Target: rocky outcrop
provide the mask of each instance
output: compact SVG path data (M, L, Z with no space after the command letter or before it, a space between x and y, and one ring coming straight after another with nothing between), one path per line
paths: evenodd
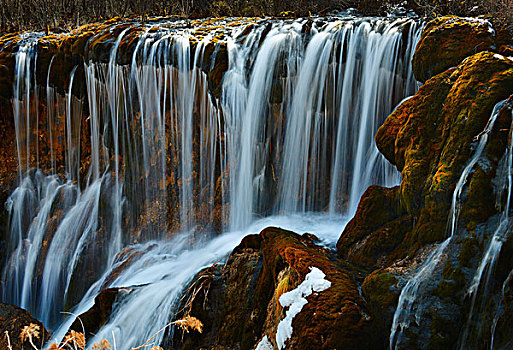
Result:
M339 253L359 265L370 267L375 266L386 266L390 261L390 254L402 241L413 224L413 217L401 207L399 197L399 187L385 188L378 186L370 186L361 198L356 215L347 225L337 244Z
M42 348L46 341L50 339L50 336L42 323L32 317L29 312L11 304L0 303L0 349L9 349L9 344L12 349L20 350L27 349L33 349L29 338L31 338L33 344L39 348Z
M426 82L414 96L402 102L380 128L376 136L377 149L401 172L401 184L393 188L370 187L362 198L355 216L346 227L337 244L339 254L353 263L376 270L363 281L362 290L369 303L369 308L385 329L390 327L399 292L406 281L415 275L436 244L444 240L451 232L449 222L454 189L486 128L497 102L508 99L513 91L513 60L493 52L497 44L493 31L486 21L444 16L426 25L412 64L418 79ZM427 276L415 303L421 311L422 323L412 325L405 331L399 348L453 348L459 343L472 348L488 347L494 331L504 345L510 333L504 326L510 318L507 293L510 272L513 268L511 238L507 238L497 259L496 268L484 289L479 289L476 297L469 296L468 291L500 219L498 212L506 199L497 194L506 189L500 183L511 132L511 101L503 106L491 131L482 155L468 176L459 201L456 231L440 259L440 267Z
M512 40L508 32L498 22L495 26L490 20L481 18L465 18L453 16L446 16L436 18L427 24L424 29L412 61L414 74L419 81L424 82L430 78L452 67L456 67L466 58L480 52L485 51L495 52L505 54L510 50L508 44L511 44Z
M481 51L490 51L495 49L495 31L491 23L487 20L475 18L463 18L454 16L438 17L426 25L413 58L413 65L414 73L418 80L424 82L428 79L444 71L449 68L456 66L465 58Z
M439 74L426 82L416 95L401 104L387 119L376 135L377 146L387 159L398 167L402 178L400 186L390 189L371 187L362 198L356 216L347 226L338 243L338 248L342 255L354 262L379 267L377 256L383 255L389 263L405 256L426 244L443 239L446 235L445 229L453 192L462 170L470 156L475 138L485 127L496 103L507 98L513 89L513 61L497 54L482 52L467 58L458 67ZM484 191L476 199L474 212L461 214L470 222L480 222L495 213L492 191L486 191L491 185L492 172L488 170L484 177L475 176L472 181L480 181L479 185L470 185L472 189ZM505 149L498 146L487 156L497 165ZM509 126L501 125L505 127L494 134L504 142ZM386 244L376 244L380 241Z
M359 292L354 271L337 263L330 251L315 245L309 238L276 228L267 228L258 235L247 236L233 252L225 265L215 265L200 273L188 289L188 298L184 298L184 313L192 315L204 322L204 334L175 332L173 338L165 345L179 349L209 349L228 348L253 349L265 335L276 348L276 328L287 312L279 302L279 297L301 284L312 267L318 267L332 284L328 289L306 297L308 302L292 321L293 335L285 344L285 349L378 349L384 347L384 333L377 333L377 327L367 302Z

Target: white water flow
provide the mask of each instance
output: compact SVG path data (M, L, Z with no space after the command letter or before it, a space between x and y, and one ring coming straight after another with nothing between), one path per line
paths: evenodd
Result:
M397 349L401 348L401 343L404 339L404 332L415 322L416 325L421 325L421 318L425 310L419 302L419 294L423 293L423 288L443 260L445 251L457 231L457 222L461 205L460 200L461 194L466 183L469 175L481 156L489 137L489 133L492 129L494 124L505 101L502 101L496 105L485 128L480 137L476 148L473 155L463 170L457 183L452 197L451 208L449 215L447 229L449 233L448 237L433 250L426 259L418 271L411 277L403 288L399 297L397 308L394 315L390 337L390 349Z
M85 311L102 287L124 286L133 291L125 293L99 337L108 335L111 329L123 334L123 348L145 342L147 335L168 322L182 289L201 268L227 255L244 235L272 224L320 235L324 244L333 245L356 206L361 193L371 184L391 185L399 183L398 173L378 154L372 137L397 103L417 90L409 62L420 33L420 23L411 19L386 20L350 17L335 17L322 20L258 20L252 24L214 29L197 38L196 30L178 22L115 24L89 39L89 43L111 36L100 59L94 51L86 51L84 64L70 70L64 92L55 87L54 57L41 87L35 80L38 35L21 43L17 56L13 103L19 163L19 186L9 199L11 245L3 272L2 299L25 307L52 329L63 322L62 310ZM41 140L48 140L50 150L34 158L40 147L35 136L39 92L45 97L47 128ZM142 251L113 281L111 276L130 250ZM129 53L125 43L132 39Z
M472 283L468 289L467 294L471 296L470 308L468 313L466 325L461 335L459 342L460 349L466 349L470 330L472 323L479 314L475 311L482 311L483 303L476 304L478 296L485 298L488 294L490 283L490 279L493 274L494 268L498 259L504 243L508 240L511 232L510 206L513 183L512 175L513 167L513 144L512 140L513 124L513 117L512 124L509 131L508 146L504 156L504 164L499 168L497 176L500 181L500 187L497 192L496 204L500 209L500 215L499 222L481 259L478 267L474 275ZM491 348L493 350L493 341ZM482 289L480 293L477 292Z

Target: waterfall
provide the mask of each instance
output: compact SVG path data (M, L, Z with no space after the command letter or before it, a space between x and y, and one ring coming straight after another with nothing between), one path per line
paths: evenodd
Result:
M37 42L46 38L37 33L18 44L13 103L19 164L19 183L9 199L11 245L3 272L2 300L24 306L61 336L73 318L64 321L61 311L73 309L75 314L86 311L102 288L126 287L109 321L96 336L109 338L112 330L122 334L123 348L142 344L152 332L168 323L183 287L203 268L226 256L246 233L256 233L267 225L278 225L299 231L315 230L325 244L332 245L353 213L363 191L371 184L396 185L400 175L378 152L372 136L398 102L418 89L409 64L422 28L418 20L407 18L385 19L336 17L289 20L247 20L220 28L179 22L115 23L90 37L82 62L66 72L57 71L59 56L51 57L44 83L37 84ZM38 125L47 123L43 140L49 140L49 151L38 156L40 148L36 135ZM65 89L58 89L54 76L66 74ZM38 100L48 108L38 112Z
M470 173L480 158L488 141L489 133L492 129L501 109L504 105L506 101L502 101L495 106L487 124L484 130L480 135L478 144L471 158L463 170L453 192L447 227L448 237L441 243L430 253L414 276L410 278L402 290L399 297L398 305L394 314L390 338L390 349L398 349L403 339L403 332L411 326L414 318L416 325L421 325L422 313L425 311L419 303L420 296L423 292L423 289L443 259L444 253L457 232L457 227L459 212L461 206L460 199L464 186Z

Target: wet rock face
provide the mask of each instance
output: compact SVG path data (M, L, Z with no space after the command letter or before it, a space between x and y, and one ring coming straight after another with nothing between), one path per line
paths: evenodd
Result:
M13 350L14 349L33 349L27 336L19 337L26 325L37 332L28 331L32 336L32 341L37 348L42 348L45 342L50 339L50 336L42 323L32 317L29 312L14 305L4 303L0 303L0 330L1 334L0 339L0 349L8 349L9 342ZM6 331L9 335L7 340Z
M431 83L434 99L428 91L426 96L416 95L419 108L430 108L427 102L440 109L440 114L415 110L396 136L396 162L402 174L401 193L401 203L409 213L419 213L418 233L420 241L425 243L444 237L445 225L454 189L463 168L470 157L475 139L485 128L496 103L507 98L513 89L513 61L489 52L482 52L468 58L453 71L448 71L434 78L440 81L439 87ZM505 148L500 149L491 149L487 155L495 167ZM475 198L477 204L490 213L486 207L493 207L493 201L486 201L486 198ZM497 130L495 136L503 141L506 135L503 131ZM486 182L475 176L470 181L480 181L480 186L486 186ZM399 107L396 112L401 113L407 112ZM438 227L430 222L441 223ZM489 184L492 174L488 175ZM442 94L447 90L447 95Z
M9 221L9 215L6 207L4 204L14 189L16 185L18 161L16 151L16 138L14 130L14 121L12 117L12 109L9 103L0 99L0 132L3 136L0 141L0 148L2 164L2 169L0 172L0 256L0 265L5 266L4 259L7 259L6 252L9 241L8 233Z
M259 234L246 237L234 251L225 266L216 265L203 271L195 278L186 295L183 314L178 314L178 318L188 314L199 318L205 325L203 334L185 333L175 329L173 338L165 345L179 349L209 349L228 348L253 349L265 335L276 347L276 333L279 322L284 318L286 311L279 302L279 297L302 283L312 267L316 267L326 274L325 279L331 282L329 289L307 296L308 302L292 321L293 335L285 344L285 349L379 349L385 346L385 334L376 331L374 319L350 272L333 262L328 251L315 245L309 238L276 228L267 228Z
M397 259L401 259L425 245L445 238L447 220L453 192L462 170L471 154L475 138L485 127L496 103L508 97L513 88L513 61L499 55L488 52L481 52L466 59L456 68L448 70L430 79L421 87L416 95L405 101L389 116L376 135L377 147L391 163L395 164L401 175L402 180L399 187L387 189L372 186L362 198L356 214L347 226L338 243L339 254L355 263L368 266L385 267ZM477 172L471 179L468 206L468 211L462 212L460 217L472 225L485 220L496 212L491 187L491 180L495 175L494 170L503 154L507 133L498 128L490 142L487 156L491 161L492 167Z
M495 39L495 31L489 21L475 18L464 18L452 16L446 16L437 18L427 24L418 45L412 62L414 74L419 81L424 82L428 79L442 72L451 67L455 67L465 58L476 53L483 51L492 51L496 48Z
M127 292L129 289L121 288L110 288L104 290L95 298L93 307L86 312L80 315L76 321L71 325L69 331L73 330L77 332L83 332L87 340L90 339L96 334L103 324L107 322L112 311L113 304L115 303L117 295L120 293Z

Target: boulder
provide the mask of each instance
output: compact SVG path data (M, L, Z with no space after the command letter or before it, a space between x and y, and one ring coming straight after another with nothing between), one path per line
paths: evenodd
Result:
M495 49L495 31L492 25L488 20L477 18L467 18L452 16L443 16L435 19L429 22L424 29L420 40L417 46L412 62L414 74L419 81L423 82L449 68L457 66L461 61L467 57L479 52Z
M14 305L5 303L0 303L0 349L9 349L9 343L13 350L24 350L33 349L28 336L30 334L33 343L37 348L42 348L46 341L50 340L50 336L43 324L31 316L29 312Z
M227 348L254 349L265 335L276 348L276 334L278 325L288 311L282 307L279 301L280 296L300 285L313 267L320 269L331 283L330 287L307 297L307 303L292 321L293 334L285 343L285 349L384 349L386 335L377 331L366 301L360 294L352 272L347 267L343 268L334 261L330 251L315 245L308 236L303 237L291 232L272 227L264 230L258 235L247 236L233 252L225 265L215 265L201 272L194 280L188 289L189 298L184 298L183 313L176 316L179 318L189 314L198 318L204 323L204 332L200 334L175 332L165 346L189 349L212 349Z
M440 349L455 348L460 341L472 348L488 348L494 335L498 346L506 346L511 333L507 325L511 318L509 298L513 263L513 239L509 233L498 256L494 272L475 298L469 296L468 291L500 219L499 211L505 200L500 194L504 189L499 176L505 163L505 153L510 142L513 77L513 60L503 55L485 50L494 50L498 42L486 20L445 17L429 23L425 28L413 62L416 76L425 82L414 96L402 102L385 121L376 134L376 143L379 150L401 173L401 185L389 189L373 186L363 195L355 216L347 225L337 245L339 255L352 263L376 270L366 276L361 287L377 329L390 330L399 292L406 282L413 277L433 250L453 232L455 237L448 244L438 262L437 268L424 278L415 302L421 322L413 322L402 332L402 341L398 348L423 348ZM454 233L450 225L451 203L456 185L486 129L495 107L505 100L495 122L481 156L468 175L459 199L457 223ZM501 52L509 56L507 47L501 47ZM474 310L469 321L469 309Z
M94 304L89 310L79 316L70 327L68 331L74 331L84 333L86 339L92 338L98 331L108 320L112 311L113 304L114 304L119 293L121 293L127 290L126 288L110 288L102 291L95 297Z

